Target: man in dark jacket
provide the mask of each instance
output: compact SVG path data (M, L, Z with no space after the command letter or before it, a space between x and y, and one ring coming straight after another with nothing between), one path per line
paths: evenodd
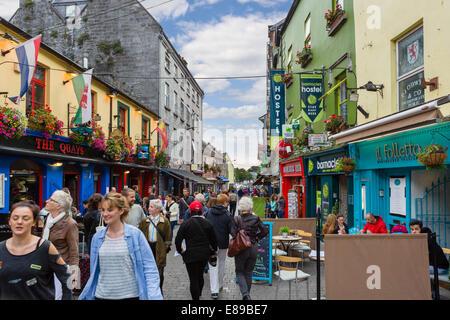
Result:
M218 254L217 265L214 267L209 264L210 272L210 277L211 297L217 300L219 292L223 289L223 282L227 252L229 243L229 237L233 223L230 212L227 210L228 202L228 197L224 194L218 194L216 202L216 206L212 207L207 215L207 219L213 226L218 242L219 249Z
M203 288L204 282L203 276L205 265L206 265L211 254L211 249L217 252L217 241L214 229L210 222L203 217L202 212L202 207L201 203L197 201L193 201L189 207L191 211L192 215L190 219L182 223L178 231L175 241L176 250L182 255L190 280L190 290L193 300L199 300ZM186 243L186 249L182 249L182 243L184 239Z
M184 188L183 191L183 197L180 198L179 205L179 224L181 224L185 215L185 212L189 209L189 205L194 201L194 198L193 197L189 195L189 190L188 188Z

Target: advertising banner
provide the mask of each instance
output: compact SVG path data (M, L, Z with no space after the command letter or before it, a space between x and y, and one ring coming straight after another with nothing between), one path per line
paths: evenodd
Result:
M319 101L319 98L323 96L324 92L324 83L322 74L300 74L300 91L301 111L301 115L306 122L313 123L318 121L322 118L323 114L324 99Z
M426 234L391 234L373 235L325 235L325 268L326 300L431 300L431 294L428 247Z
M282 127L285 122L285 88L283 83L281 82L284 71L282 70L272 70L270 73L270 138L270 149L273 150L275 149L278 143L282 138Z

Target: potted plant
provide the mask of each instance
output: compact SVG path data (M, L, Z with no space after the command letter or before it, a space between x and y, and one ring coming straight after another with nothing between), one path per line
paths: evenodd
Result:
M334 171L341 172L351 172L355 170L356 164L354 160L354 158L348 157L342 157L337 160L337 164L334 170Z
M440 145L436 144L431 144L422 150L417 154L418 162L426 166L426 170L443 169L447 168L447 166L442 164L447 160L447 152L448 147L444 147Z
M295 62L296 64L300 64L303 68L304 67L312 60L312 56L311 45L308 45L303 48L301 52L299 51L297 51L296 55L298 58Z
M28 124L27 128L32 130L41 131L44 138L49 139L53 135L62 135L63 131L64 123L56 118L52 113L52 110L48 106L44 107L38 107L29 114L28 120Z
M289 72L283 75L282 78L281 82L287 86L291 85L290 84L293 80L293 75L292 71L290 72Z
M286 226L282 227L280 229L280 235L281 233L284 238L286 238L287 237L289 232L290 232L290 228Z
M334 114L330 116L329 115L329 119L324 121L325 125L326 123L325 129L331 133L331 134L335 134L348 128L342 116L337 116Z
M328 9L326 13L325 11L324 17L326 21L326 29L329 30L333 28L337 23L339 20L339 19L345 12L340 4L336 4L336 6L334 10Z
M113 136L108 139L106 143L105 155L109 160L120 161L126 160L127 161L132 161L132 154L134 153L133 148L133 144L130 137L126 135L122 136Z
M27 124L27 120L25 116L18 110L14 108L4 106L0 108L0 134L8 139L18 139L25 135L25 131Z
M160 168L167 168L168 166L169 160L167 156L164 152L157 152L155 156L155 162L157 167Z

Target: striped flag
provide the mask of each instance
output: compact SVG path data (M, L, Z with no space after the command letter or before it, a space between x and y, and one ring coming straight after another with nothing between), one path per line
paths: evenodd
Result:
M83 124L87 123L92 120L92 106L91 83L93 68L84 73L72 79L72 81L75 92L79 105L79 107L76 115L73 124Z
M35 72L41 40L41 34L23 43L15 48L16 54L17 56L21 74L21 87L20 94L15 97L9 97L10 100L16 104L19 104L22 97L27 91Z
M164 120L160 120L158 125L156 129L157 131L161 136L163 143L163 147L162 145L161 152L163 152L168 146L168 137Z

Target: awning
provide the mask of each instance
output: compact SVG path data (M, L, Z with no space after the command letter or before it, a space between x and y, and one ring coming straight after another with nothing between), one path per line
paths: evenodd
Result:
M217 178L222 181L224 182L228 182L230 181L226 178L218 176Z
M212 185L213 183L196 175L189 171L182 170L176 169L161 169L161 171L165 172L179 179L183 179L185 178L195 183L200 184L208 185Z

